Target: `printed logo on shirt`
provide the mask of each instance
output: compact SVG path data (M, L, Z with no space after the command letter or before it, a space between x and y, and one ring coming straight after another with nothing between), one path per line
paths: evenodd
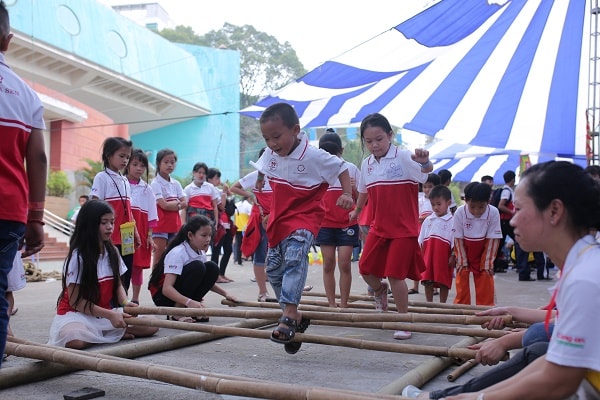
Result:
M374 168L371 166L370 165L367 169L367 174L370 175L373 173Z
M565 345L570 347L583 348L585 347L585 338L581 337L573 337L571 336L558 333L557 338L557 343L561 345Z
M402 177L404 174L403 169L401 165L396 165L392 162L387 168L385 172L387 178L389 179Z
M465 230L469 230L473 228L473 225L471 223L467 222L464 225Z
M297 167L297 173L301 174L305 174L306 172L306 167L304 165L300 164Z
M271 171L274 171L278 166L277 160L274 158L273 158L269 161L268 165L268 169Z
M167 268L173 270L173 269L177 269L177 265L168 265Z

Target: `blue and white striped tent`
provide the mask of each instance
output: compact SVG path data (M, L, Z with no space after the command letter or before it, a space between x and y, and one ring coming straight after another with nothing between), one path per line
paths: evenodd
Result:
M532 164L552 160L566 160L583 166L587 164L584 156L560 157L555 154L543 154L537 153L525 154L520 151L458 144L447 141L441 141L428 146L430 157L434 164L434 173L442 169L447 169L452 173L454 181L465 182L479 181L483 175L491 175L497 184L503 184L503 173L510 170L520 173L521 155L527 155Z
M356 126L368 113L381 112L395 126L429 135L449 142L562 157L584 156L586 131L585 116L588 92L589 6L586 0L443 0L404 22L338 57L326 62L291 84L240 112L257 118L267 105L282 101L292 104L299 114L302 127L332 126Z

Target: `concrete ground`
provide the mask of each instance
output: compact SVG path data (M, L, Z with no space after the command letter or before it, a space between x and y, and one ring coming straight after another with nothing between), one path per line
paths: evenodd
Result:
M268 340L240 337L226 337L201 344L141 357L136 360L155 364L285 383L335 388L375 393L433 357L365 350L309 343L305 343L296 355L287 355L281 345ZM62 399L63 395L77 389L89 386L105 390L105 399L115 400L142 399L239 399L244 397L214 394L138 378L87 371L80 371L40 381L33 381L1 390L0 398L16 400L34 399L47 400ZM50 280L43 282L28 283L25 289L15 292L17 313L11 320L11 326L17 337L41 343L46 343L60 288L60 280ZM547 303L549 296L549 289L555 281L518 282L516 271L496 275L497 305L518 305L528 307L538 307ZM226 274L235 281L221 286L245 301L256 301L257 285L249 280L253 277L251 262L244 262L242 266L234 265L231 260ZM312 325L306 333L395 343L391 331ZM440 346L451 346L464 338L456 336L415 333L412 338L401 343ZM5 377L3 373L35 363L29 359L10 356L3 364L0 374L0 385ZM306 283L314 286L313 292L323 292L321 265L311 265ZM451 385L445 378L455 366L443 371L425 386L426 389L440 388ZM356 261L353 265L352 294L365 294L366 286L358 274ZM210 292L206 299L207 307L225 308L220 304L222 297ZM464 382L489 367L477 366L455 382ZM236 318L211 317L211 324L221 325L239 322ZM142 290L141 305L153 306L148 290ZM180 334L177 330L161 329L156 337L164 337ZM43 270L61 269L60 263L46 263L41 265ZM409 296L410 300L425 301L422 287L419 294ZM115 345L127 345L133 342L126 341ZM454 291L450 292L449 302L454 298ZM136 339L135 343L149 339ZM312 300L319 298L305 297Z

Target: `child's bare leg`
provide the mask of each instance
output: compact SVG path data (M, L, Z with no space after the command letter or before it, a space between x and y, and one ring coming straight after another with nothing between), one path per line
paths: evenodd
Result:
M449 290L449 288L442 285L441 287L440 285L440 303L446 303L447 301Z
M153 240L155 244L156 247L153 254L153 265L155 265L160 259L166 248L167 244L167 239L163 238L155 237Z
M322 245L320 246L323 258L323 279L324 287L329 307L336 307L336 301L335 297L336 287L335 277L336 255L335 251L336 247L328 245Z
M349 246L342 246L338 248L338 262L340 273L339 285L340 289L340 295L341 299L340 303L340 307L344 308L348 308L348 299L349 299L352 281L351 266L351 261L352 257L353 247Z
M125 332L123 339L132 339L136 337L146 337L154 335L160 329L157 327L148 326L134 325L128 325Z
M8 307L7 312L9 320L9 323L7 327L7 335L10 336L14 336L12 330L10 326L10 317L11 317L14 306L14 297L12 291L10 292L6 291L8 292L5 292L5 297L8 303Z
M141 285L132 285L132 301L137 302L139 302L139 298L141 290Z
M66 348L81 350L85 349L91 346L93 344L80 340L74 340L67 342L65 345Z
M259 295L265 294L268 293L266 282L267 279L266 270L265 266L257 266L256 264L253 266L253 270L256 281L259 291Z
M430 283L428 283L424 285L425 287L425 293L426 301L429 302L433 302L433 295L434 289L432 284Z
M406 283L404 279L388 278L396 306L399 313L408 313L408 288Z
M413 284L412 291L418 293L419 291L419 285L420 281L418 280L413 280Z

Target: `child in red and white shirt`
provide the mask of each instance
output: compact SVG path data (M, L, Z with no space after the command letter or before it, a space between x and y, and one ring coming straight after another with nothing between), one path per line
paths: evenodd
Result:
M219 220L218 204L221 198L220 193L211 183L207 181L208 166L202 162L197 162L193 168L193 181L184 188L184 193L187 197L188 205L186 212L186 220L196 215L205 215L214 223Z
M421 246L426 269L420 276L425 289L426 300L432 303L434 287L440 288L440 303L446 303L449 290L452 284L452 273L456 260L452 252L453 248L453 217L449 209L452 197L450 191L446 186L438 185L429 192L429 199L433 212L423 222L418 240Z
M141 245L136 250L133 256L131 279L133 291L132 298L132 302L139 304L139 296L143 282L143 270L150 268L152 252L155 247L152 237L152 230L157 225L158 219L156 200L152 189L148 183L141 178L145 173L148 178L148 169L149 165L147 155L140 149L134 149L128 165L126 169L126 175L131 187L131 203L132 213L136 223L136 227L140 235L140 239Z
M427 175L433 168L426 150L416 149L414 155L392 144L392 140L394 133L389 122L383 115L377 113L366 116L361 124L361 141L372 154L362 162L361 175L358 187L359 195L356 208L349 216L352 220L357 218L368 197L373 217L365 245L359 263L359 271L367 283L373 289L377 309L387 312L387 298L388 284L380 279L388 277L398 311L405 314L408 309L408 290L405 279L419 280L421 272L425 269L417 239L419 231L418 216L418 184L426 181ZM407 339L411 337L411 333L407 331L395 331L394 339Z
M456 274L456 292L455 304L471 304L469 281L470 272L472 271L475 285L476 305L494 306L495 300L493 270L493 264L502 235L498 210L488 204L491 193L491 187L485 183L473 182L466 186L464 191L466 204L459 207L454 214L453 227L455 250L457 259Z
M177 157L174 151L169 149L162 149L157 153L156 160L156 165L157 173L151 184L156 200L159 221L153 232L152 236L156 247L154 254L154 262L156 263L161 257L169 241L173 239L182 225L180 211L187 209L187 200L180 183L175 179L171 179L170 175L174 171L177 161Z
M329 185L335 183L339 178L343 191L336 203L341 207L347 209L353 207L352 188L346 164L342 159L310 145L306 134L300 131L299 118L292 106L285 103L278 103L268 107L261 116L260 123L262 134L269 149L253 165L259 172L257 188L261 189L265 174L268 178L273 192L270 217L267 226L269 249L267 261L267 273L271 284L283 309L283 314L271 336L271 340L285 344L286 351L293 353L297 352L296 343L292 343L296 330L303 332L309 324L308 320L301 317L298 307L308 272L308 255L324 215L320 202Z

